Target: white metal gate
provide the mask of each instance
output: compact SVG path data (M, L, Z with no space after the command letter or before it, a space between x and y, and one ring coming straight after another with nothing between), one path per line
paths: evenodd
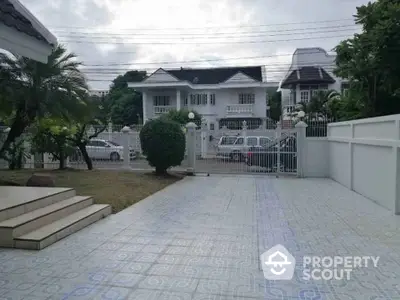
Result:
M246 125L245 121L241 130L231 130L224 128L217 130L208 130L204 124L197 134L199 136L201 145L196 147L196 172L200 173L255 174L259 173L286 174L291 174L296 175L298 170L297 163L298 150L297 145L297 130L293 128L283 129L278 125L277 129L266 129L260 128L251 130L247 130Z

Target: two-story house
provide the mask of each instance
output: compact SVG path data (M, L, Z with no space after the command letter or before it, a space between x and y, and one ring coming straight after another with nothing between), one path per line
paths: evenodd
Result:
M296 49L292 57L292 63L287 73L281 83L280 88L282 92L282 119L287 120L291 118L291 114L296 110L296 104L302 102L307 102L320 90L335 90L341 93L345 92L348 87L348 82L340 78L336 77L333 73L336 55L331 55L321 48L313 47L315 48L302 48Z
M102 97L107 96L109 94L109 90L90 90L89 93L89 95L93 96Z
M267 118L267 88L270 84L266 82L265 68L259 66L254 67L237 67L190 69L192 68L170 69L164 69L160 68L141 82L130 82L128 86L142 92L143 98L143 122L157 117L173 109L179 110L184 108L198 112L206 121L210 130L229 124L236 123L238 129L245 119L250 127L260 127Z

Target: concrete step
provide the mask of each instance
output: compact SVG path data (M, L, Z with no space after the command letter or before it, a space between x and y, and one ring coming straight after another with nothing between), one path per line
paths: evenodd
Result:
M111 214L111 205L95 204L65 217L48 225L42 227L34 231L18 237L14 239L14 248L24 249L40 250L73 233Z
M0 222L0 247L13 247L14 242L13 241L14 238L28 233L78 211L93 204L93 200L92 197L86 196L75 196L68 199L60 201L42 208L37 209L10 219Z
M0 222L9 219L13 218L18 216L52 204L75 196L76 194L75 190L71 188L52 188L30 187L1 187L0 200Z

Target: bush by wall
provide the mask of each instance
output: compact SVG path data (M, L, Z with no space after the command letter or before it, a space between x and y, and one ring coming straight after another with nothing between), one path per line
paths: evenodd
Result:
M146 156L147 160L151 166L155 167L157 174L165 174L167 170L171 167L180 165L184 158L185 148L185 135L180 124L163 118L148 121L143 127L140 133L140 138L143 154Z

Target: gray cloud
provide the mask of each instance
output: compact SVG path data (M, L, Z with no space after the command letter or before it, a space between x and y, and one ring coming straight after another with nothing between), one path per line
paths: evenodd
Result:
M200 0L176 0L172 3L156 0L137 0L133 1L123 0L52 0L46 1L20 0L29 9L58 37L60 42L66 41L67 48L76 53L86 65L101 64L103 71L88 74L93 88L107 88L110 80L127 69L116 70L117 66L105 66L117 63L132 63L132 68L156 69L156 65L143 65L143 63L166 61L171 62L201 60L211 60L203 65L211 66L256 64L267 66L268 74L275 80L279 79L291 58L287 53L292 53L296 48L318 46L330 51L343 37L328 38L329 36L346 35L351 36L352 31L338 32L337 25L343 24L350 25L353 21L340 21L328 23L318 23L323 20L350 19L356 11L356 6L367 3L367 0L304 0L300 1L288 0L220 0L215 2ZM245 44L222 44L218 42L229 38L218 39L215 43L194 45L179 44L182 40L175 39L177 45L145 45L140 43L147 42L169 41L171 32L188 34L199 33L214 35L218 32L229 32L238 33L245 31L263 31L264 37L260 34L260 38L244 38L248 40L280 40L276 42ZM332 26L333 33L317 34L312 35L293 30L301 28L315 28ZM127 35L112 40L109 45L99 44L100 38L87 32L94 32L103 36L112 32ZM240 57L254 57L261 56L264 58L216 61L212 60ZM204 28L197 30L159 30L166 28ZM127 38L128 34L145 33L149 36ZM261 24L287 24L250 28L246 27ZM182 63L164 65L164 67L182 67ZM143 28L158 28L153 31L143 31ZM74 37L76 31L85 38ZM92 43L78 43L72 41L79 41L92 41ZM105 72L106 67L114 70ZM128 44L133 41L140 45ZM325 37L316 39L316 35ZM197 43L205 42L204 38ZM189 66L200 66L196 63ZM188 39L184 42L196 41Z

